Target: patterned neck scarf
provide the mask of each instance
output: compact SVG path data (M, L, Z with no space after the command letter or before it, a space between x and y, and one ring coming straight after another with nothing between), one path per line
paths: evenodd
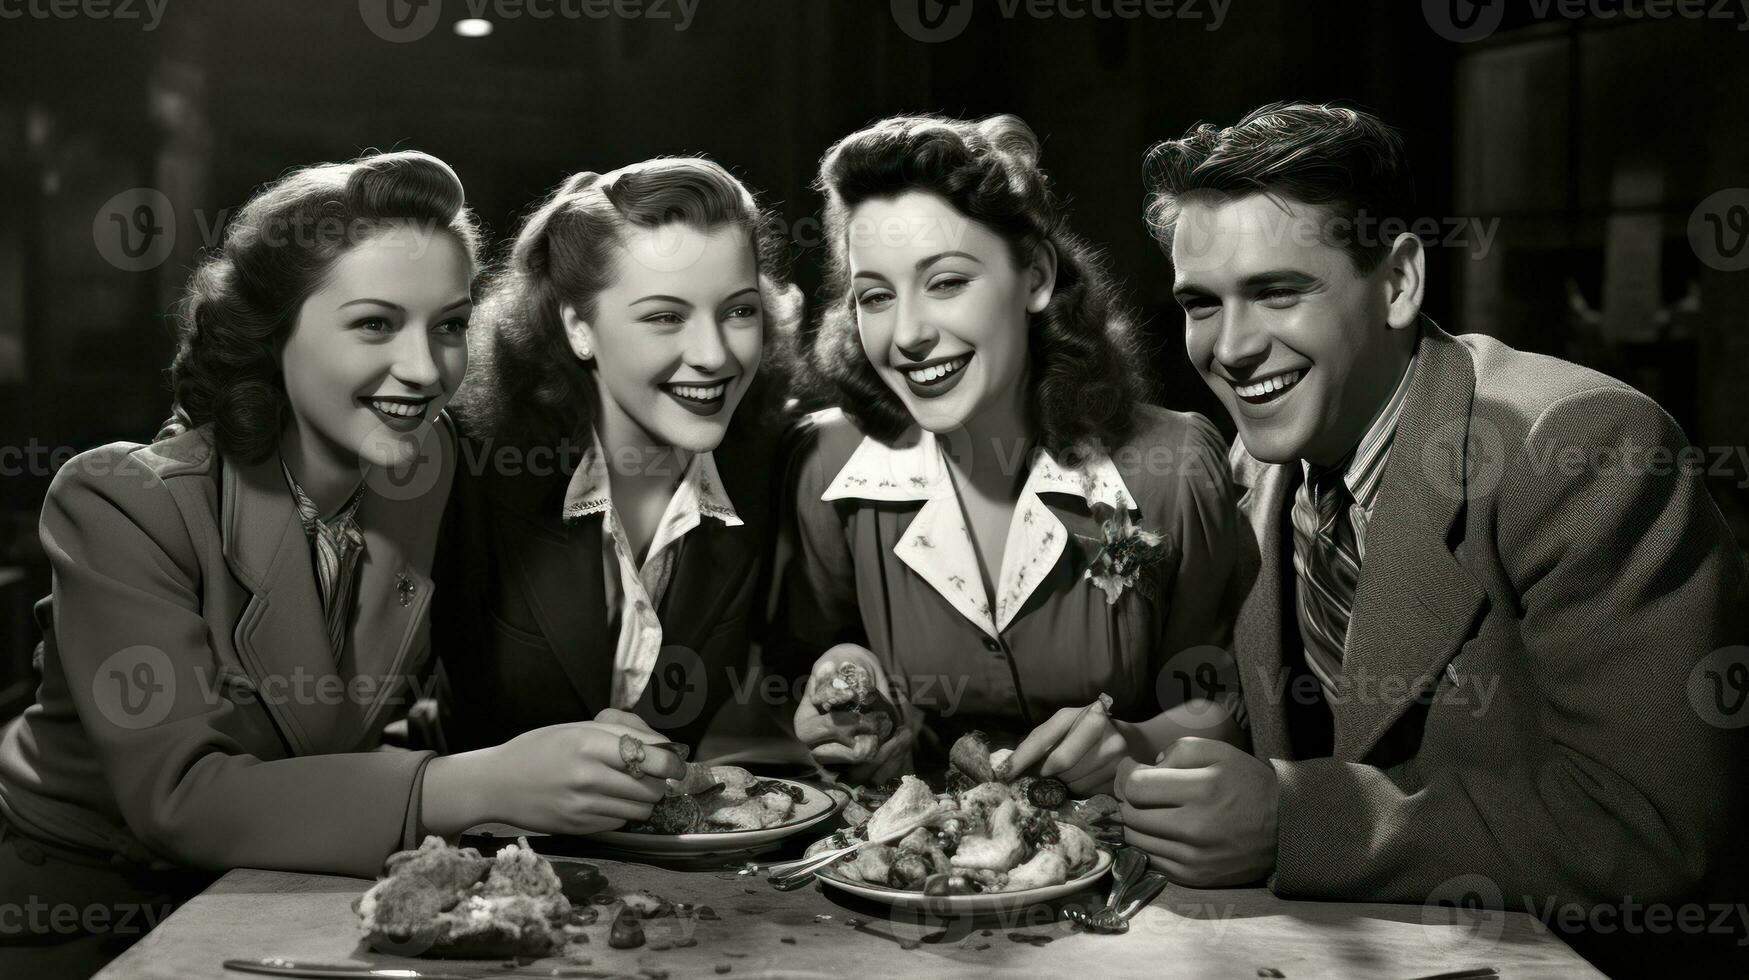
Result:
M331 650L338 661L344 648L357 562L363 550L364 541L355 519L355 514L363 498L366 487L362 481L344 506L329 520L323 521L316 506L299 486L282 460L282 465L287 483L293 494L299 517L312 544L312 552Z

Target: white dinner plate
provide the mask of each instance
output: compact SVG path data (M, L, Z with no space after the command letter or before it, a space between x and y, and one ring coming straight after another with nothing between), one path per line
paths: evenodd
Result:
M942 896L926 896L921 890L909 890L871 884L840 875L834 866L817 873L818 879L826 885L860 897L887 904L897 908L927 912L939 915L964 915L1009 912L1068 896L1093 884L1108 873L1113 863L1113 856L1104 846L1098 846L1095 865L1083 874L1060 884L1014 891ZM811 855L826 846L829 838L810 846L807 853Z
M701 832L673 835L619 830L596 833L587 838L624 851L652 855L695 855L746 850L771 844L811 827L831 817L843 804L836 797L808 784L780 778L768 780L801 789L805 797L796 806L791 819L784 824L758 830Z

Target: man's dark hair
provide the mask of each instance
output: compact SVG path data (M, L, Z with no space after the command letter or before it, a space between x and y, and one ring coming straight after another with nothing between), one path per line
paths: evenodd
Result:
M1169 257L1181 201L1200 197L1233 198L1260 193L1319 208L1324 240L1347 251L1361 275L1373 272L1390 252L1393 237L1379 234L1383 222L1410 222L1414 205L1414 188L1402 139L1396 131L1369 112L1337 106L1279 102L1254 110L1234 126L1223 128L1201 122L1179 139L1156 144L1146 154L1144 168L1147 196L1146 219L1156 240Z

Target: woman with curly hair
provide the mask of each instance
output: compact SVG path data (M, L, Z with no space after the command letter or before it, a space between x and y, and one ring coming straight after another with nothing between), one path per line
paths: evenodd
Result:
M391 852L486 821L508 821L538 830L585 831L647 816L666 776L684 771L671 753L650 747L639 779L621 763L621 736L658 741L640 726L589 723L535 732L507 745L441 758L428 751L383 750L381 734L430 680L429 610L436 601L429 573L457 453L444 407L463 379L478 233L455 172L426 153L399 152L301 169L262 189L240 212L189 283L172 374L176 418L152 444L117 443L79 454L56 474L43 508L41 538L53 566L53 595L36 607L44 634L38 702L0 733L0 908L83 908L79 930L32 919L0 939L0 974L89 974L215 872L242 866L373 876Z
M1008 771L1058 777L1078 794L1110 789L1117 763L1127 755L1148 761L1180 734L1237 736L1226 710L1185 699L1172 677L1228 639L1239 527L1221 439L1205 418L1144 405L1141 354L1091 249L1068 230L1062 205L1039 166L1036 135L1014 115L969 122L927 115L884 119L839 141L820 163L830 258L811 368L839 407L808 417L795 434L791 464L794 558L785 576L782 653L795 671L814 663L795 717L796 732L821 763L846 766L851 780L881 782L911 765L936 770L956 734L980 728L997 742L1018 740ZM889 696L891 725L838 709L821 691L851 663ZM932 752L912 757L919 737Z
M766 550L768 478L774 428L764 420L772 377L760 366L779 357L784 329L799 316L799 296L783 275L784 244L751 192L723 166L704 158L660 158L567 179L527 217L483 306L474 338L475 370L456 405L471 464L457 481L439 577L471 600L439 612L442 659L457 698L444 727L455 746L489 744L534 726L627 711L681 744L696 743L748 669L749 613Z

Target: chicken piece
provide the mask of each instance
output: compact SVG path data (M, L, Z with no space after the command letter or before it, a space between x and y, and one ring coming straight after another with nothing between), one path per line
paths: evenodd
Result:
M1026 847L1022 831L1023 814L1019 803L1009 798L990 814L988 835L963 836L951 860L953 868L982 869L1007 872L1020 863L1024 856Z
M1056 846L1061 850L1068 874L1072 876L1081 874L1091 868L1097 861L1098 853L1095 841L1081 827L1058 821L1058 842Z
M820 711L847 710L866 711L877 704L878 695L872 674L861 664L854 662L843 663L827 684L816 684L812 698L814 706Z
M700 763L685 763L687 775L681 780L668 780L667 794L671 795L694 794L700 793L716 784L717 780L713 773L713 767Z
M1029 860L1010 871L1004 890L1013 891L1029 888L1044 887L1063 883L1067 880L1068 872L1064 856L1056 845L1042 848Z
M990 782L994 777L991 760L991 751L983 732L972 731L958 738L949 751L949 766L956 769L975 785Z
M872 884L886 885L890 876L892 862L897 852L889 845L879 844L866 846L857 851L852 859L834 866L849 877Z
M737 766L711 766L709 770L712 783L723 783L723 788L718 795L722 798L739 802L754 794L756 786L760 783L760 779L745 769Z
M905 827L914 825L943 809L928 786L922 779L907 774L902 778L900 787L874 814L866 825L868 839L872 840L884 837Z

